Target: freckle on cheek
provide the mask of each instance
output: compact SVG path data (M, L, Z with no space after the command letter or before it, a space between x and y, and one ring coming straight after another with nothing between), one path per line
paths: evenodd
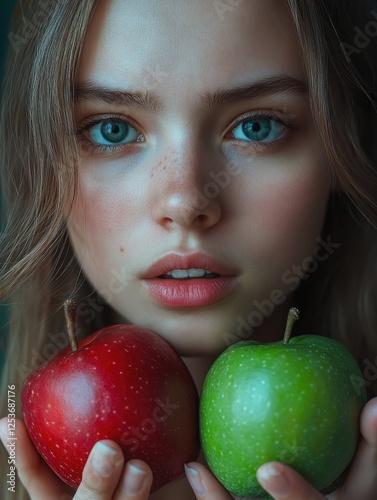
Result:
M167 164L168 158L169 157L165 156L162 161L161 159L156 165L152 167L152 170L150 176L152 178L154 177L155 173L158 175L159 171L165 171L167 168ZM176 160L174 160L173 163L176 163Z

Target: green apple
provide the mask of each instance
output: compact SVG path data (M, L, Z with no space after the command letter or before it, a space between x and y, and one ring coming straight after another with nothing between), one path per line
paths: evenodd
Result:
M209 466L216 477L232 494L242 497L270 498L256 480L256 471L261 465L270 461L279 461L290 465L319 490L326 488L334 482L350 463L355 452L359 435L359 418L361 410L367 399L365 385L359 383L362 375L356 361L345 347L330 338L314 335L306 335L290 338L293 323L298 317L298 309L292 308L289 313L284 341L266 344L249 341L240 342L226 349L213 364L205 380L200 402L200 430L203 452Z

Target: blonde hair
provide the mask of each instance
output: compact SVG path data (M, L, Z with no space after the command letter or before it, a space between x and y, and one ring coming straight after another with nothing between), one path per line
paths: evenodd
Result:
M17 415L21 416L20 402L21 384L28 372L43 361L62 344L62 316L59 312L62 303L78 286L80 271L71 250L65 228L65 218L75 197L77 149L72 112L74 103L73 87L86 30L97 0L78 1L74 0L57 1L23 0L14 15L13 47L10 51L2 94L3 98L0 122L0 176L6 224L0 242L0 298L11 303L10 332L7 355L10 362L6 362L2 377L2 395L10 383L17 386ZM341 246L336 255L336 263L330 259L300 288L297 300L305 304L302 309L310 330L331 335L350 347L361 363L364 356L377 355L375 334L377 330L376 303L377 275L375 261L377 250L376 222L377 218L377 178L375 153L365 139L367 131L375 130L376 112L372 99L372 77L366 69L377 64L373 42L350 60L341 44L353 42L353 25L364 26L368 19L368 10L362 13L362 2L342 1L286 0L296 26L308 77L313 118L333 170L334 179L340 190L330 199L324 235L330 234ZM3 480L0 486L0 498L28 498L19 483L16 496L8 492ZM4 402L0 415L8 414ZM25 19L30 29L23 29ZM81 296L87 293L83 286Z
M9 54L2 93L3 97L0 122L1 185L5 220L4 234L1 239L1 253L0 298L10 300L10 332L6 356L13 362L6 362L2 375L2 394L6 394L9 383L16 385L17 403L17 415L21 417L20 398L22 381L31 370L48 358L57 346L56 334L62 331L61 319L55 313L63 298L69 295L73 280L74 261L70 253L64 222L75 194L76 176L76 142L72 112L74 98L72 89L85 34L96 0L79 1L74 0L54 1L26 0L20 2L14 15L11 38L12 47ZM29 498L19 483L15 495L7 491L6 481L1 480L0 498ZM8 470L2 449L2 471ZM7 410L2 403L0 415L7 415Z

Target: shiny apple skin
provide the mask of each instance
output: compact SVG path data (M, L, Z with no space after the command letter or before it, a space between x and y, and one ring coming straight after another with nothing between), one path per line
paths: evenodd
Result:
M363 378L357 363L345 347L331 339L315 335L305 335L293 338L285 345L281 342L263 345L252 341L244 341L232 346L222 353L212 366L205 381L200 403L200 429L203 452L212 471L226 488L236 496L259 498L271 498L261 487L256 478L256 470L264 463L276 460L288 464L299 472L319 491L331 485L348 466L355 452L359 436L359 415L366 401L366 392Z
M184 463L196 458L199 451L198 410L198 394L193 380L182 360L165 340L148 330L129 325L116 325L96 332L82 341L77 352L68 347L54 356L43 365L34 370L24 382L21 398L25 424L33 442L41 456L60 478L75 489L80 485L83 469L89 453L96 441L110 438L121 445L126 459L137 458L145 460L151 467L154 475L153 492L184 474Z

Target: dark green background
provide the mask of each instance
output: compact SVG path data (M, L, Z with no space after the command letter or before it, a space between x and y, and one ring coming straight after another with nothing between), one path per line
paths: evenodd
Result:
M2 71L5 53L8 42L7 36L9 31L9 25L8 25L11 13L13 9L16 2L15 0L0 0L0 42L1 52L0 67L0 71Z
M8 42L9 24L11 13L17 0L0 0L0 73L0 78L2 76L5 54L8 46ZM5 346L5 331L7 320L7 311L5 306L0 305L0 372L1 374L1 369L4 363L3 354ZM0 214L0 230L1 228L1 212ZM1 199L0 201L0 207L1 205Z

